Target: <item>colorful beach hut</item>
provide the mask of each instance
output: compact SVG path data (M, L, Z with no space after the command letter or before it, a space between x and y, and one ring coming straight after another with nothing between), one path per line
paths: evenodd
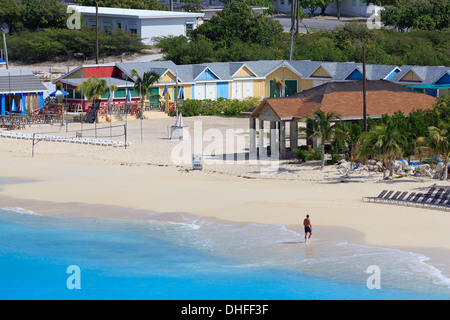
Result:
M7 69L3 70L0 70L0 115L4 116L12 112L19 112L24 113L28 110L32 111L43 106L44 102L43 94L47 89L29 69Z

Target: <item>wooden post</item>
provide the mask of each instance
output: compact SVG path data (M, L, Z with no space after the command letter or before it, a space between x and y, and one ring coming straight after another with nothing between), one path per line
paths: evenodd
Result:
M261 119L259 119L259 157L261 158L263 154L264 144L264 121Z
M100 63L99 62L99 41L98 37L99 33L98 18L98 1L96 1L96 64Z
M290 121L290 144L291 152L293 152L293 150L298 148L298 120L295 119Z
M363 90L363 131L366 132L367 132L367 115L366 96L366 74L365 55L365 45L363 45L363 78L362 82Z
M249 153L250 157L256 155L256 118L252 117L250 117L249 130L250 143L249 146Z
M280 120L279 125L279 131L280 139L279 137L280 147L281 157L284 157L286 153L286 137L285 139L286 133L286 122L282 120Z

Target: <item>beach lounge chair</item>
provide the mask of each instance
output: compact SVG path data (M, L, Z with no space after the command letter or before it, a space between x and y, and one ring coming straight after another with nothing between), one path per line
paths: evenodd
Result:
M426 205L428 200L432 198L432 196L433 192L437 189L433 187L431 188L430 188L428 192L425 194L424 195L422 199L421 198L420 202L422 205Z
M401 193L401 191L399 191L395 192L395 193L390 200L394 200L393 201L397 200L397 199Z
M399 201L403 201L404 197L406 196L408 192L402 192L398 199L396 200Z
M450 189L447 189L445 193L442 195L441 199L437 204L441 205L442 204L446 203L450 198L449 195L450 197Z
M341 173L347 173L347 174L351 172L358 171L360 167L361 164L358 162L355 168L349 169L339 169L337 170Z
M387 202L385 201L390 200L390 197L394 191L389 191L383 198L376 200L382 202Z
M380 199L384 197L384 196L387 192L387 190L382 190L378 196L376 197L363 197L363 201L369 201L367 202L375 201L375 199Z
M438 202L438 199L439 201L445 189L444 188L440 188L431 200L430 203L433 204Z

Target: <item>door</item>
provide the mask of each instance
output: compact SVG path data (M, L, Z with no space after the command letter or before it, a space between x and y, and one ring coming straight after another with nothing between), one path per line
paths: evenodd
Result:
M194 89L194 96L196 100L204 100L205 98L205 83L196 83Z
M242 97L242 90L243 90L242 86L242 82L240 81L233 81L232 84L232 99L241 99Z
M253 80L245 80L242 82L243 88L243 94L242 99L244 99L248 97L253 97Z
M150 108L154 108L158 107L159 101L159 88L150 88L149 97Z
M286 87L285 88L285 97L288 97L289 95L296 94L298 89L297 90L298 81L296 80L286 80L285 83Z
M205 86L205 98L208 99L212 100L216 100L217 96L217 84L214 82L210 83L206 83Z

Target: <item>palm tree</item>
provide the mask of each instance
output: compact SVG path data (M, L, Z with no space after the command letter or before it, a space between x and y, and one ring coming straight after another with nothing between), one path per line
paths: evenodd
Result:
M160 75L153 71L148 71L144 73L142 77L139 74L134 68L131 72L132 77L136 78L135 79L134 86L134 90L136 91L140 91L141 101L141 118L143 113L143 109L144 99L149 96L150 88L159 80L160 76Z
M357 156L368 156L381 157L383 164L383 179L386 179L386 164L389 160L390 166L390 176L393 177L393 166L395 159L403 154L403 148L406 142L404 136L394 123L390 119L386 119L386 122L376 126L368 132L362 135L361 142L357 151Z
M430 147L435 153L443 158L442 160L444 164L444 171L441 177L441 180L447 180L447 171L448 165L450 158L450 125L446 122L441 121L438 126L430 126L428 129L429 134L427 139Z
M93 101L93 106L97 108L100 104L100 99L102 94L108 91L113 91L117 90L117 87L113 85L108 85L106 80L98 78L92 75L88 80L83 81L77 86L76 90L79 92L83 92L84 95L88 97L88 101Z
M283 90L286 86L285 82L277 77L276 76L273 80L273 83L274 89L278 90L279 94L280 97L284 97L285 95L283 91Z
M313 138L320 138L322 151L321 158L321 167L323 170L325 163L325 143L329 142L333 139L336 134L340 134L342 133L338 126L336 126L336 121L333 125L333 119L340 119L334 112L329 112L325 114L322 110L318 109L311 118L308 118L306 122L307 124L306 128L304 129L309 136Z

